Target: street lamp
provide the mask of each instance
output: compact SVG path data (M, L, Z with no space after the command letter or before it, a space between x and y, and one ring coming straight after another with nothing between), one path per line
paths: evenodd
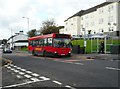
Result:
M12 28L8 28L11 32L11 38L10 47L13 48L14 48L13 43L13 36L14 38L13 33L13 29Z
M21 18L26 18L27 19L28 27L28 33L29 31L29 18L27 17L23 17Z

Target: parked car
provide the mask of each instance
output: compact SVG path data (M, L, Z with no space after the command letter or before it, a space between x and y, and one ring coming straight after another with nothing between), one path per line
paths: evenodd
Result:
M9 48L4 48L3 51L3 53L12 53L12 50Z
M2 45L0 45L0 49L2 49Z

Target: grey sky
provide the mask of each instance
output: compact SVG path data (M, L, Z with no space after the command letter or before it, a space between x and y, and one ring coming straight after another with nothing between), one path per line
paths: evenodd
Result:
M38 30L40 28L41 24L41 22L45 20L50 18L54 18L57 24L60 25L64 25L64 20L65 20L69 17L81 10L87 9L103 2L105 2L105 0L0 0L0 39L8 39L11 35L11 28L12 30L12 34L16 34L14 33L21 31L19 30L23 30L26 35L27 29L27 19L21 17L24 17L22 16L29 17L30 19L30 29L34 29L34 28Z

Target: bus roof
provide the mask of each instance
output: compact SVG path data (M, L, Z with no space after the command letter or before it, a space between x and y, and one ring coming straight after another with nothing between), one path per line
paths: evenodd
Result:
M44 35L32 37L27 40L35 40L39 38L46 38L53 37L57 34L58 34L60 33L54 33L50 34ZM68 35L70 38L70 35L69 34L59 34L61 35Z

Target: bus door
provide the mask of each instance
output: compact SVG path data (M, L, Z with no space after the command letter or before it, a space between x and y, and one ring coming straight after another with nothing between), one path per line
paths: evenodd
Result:
M44 42L46 45L44 50L50 53L53 51L53 38L47 38Z
M37 54L41 54L43 52L43 48L44 44L42 43L44 43L43 39L38 39L40 40L36 40L36 44L35 51Z

